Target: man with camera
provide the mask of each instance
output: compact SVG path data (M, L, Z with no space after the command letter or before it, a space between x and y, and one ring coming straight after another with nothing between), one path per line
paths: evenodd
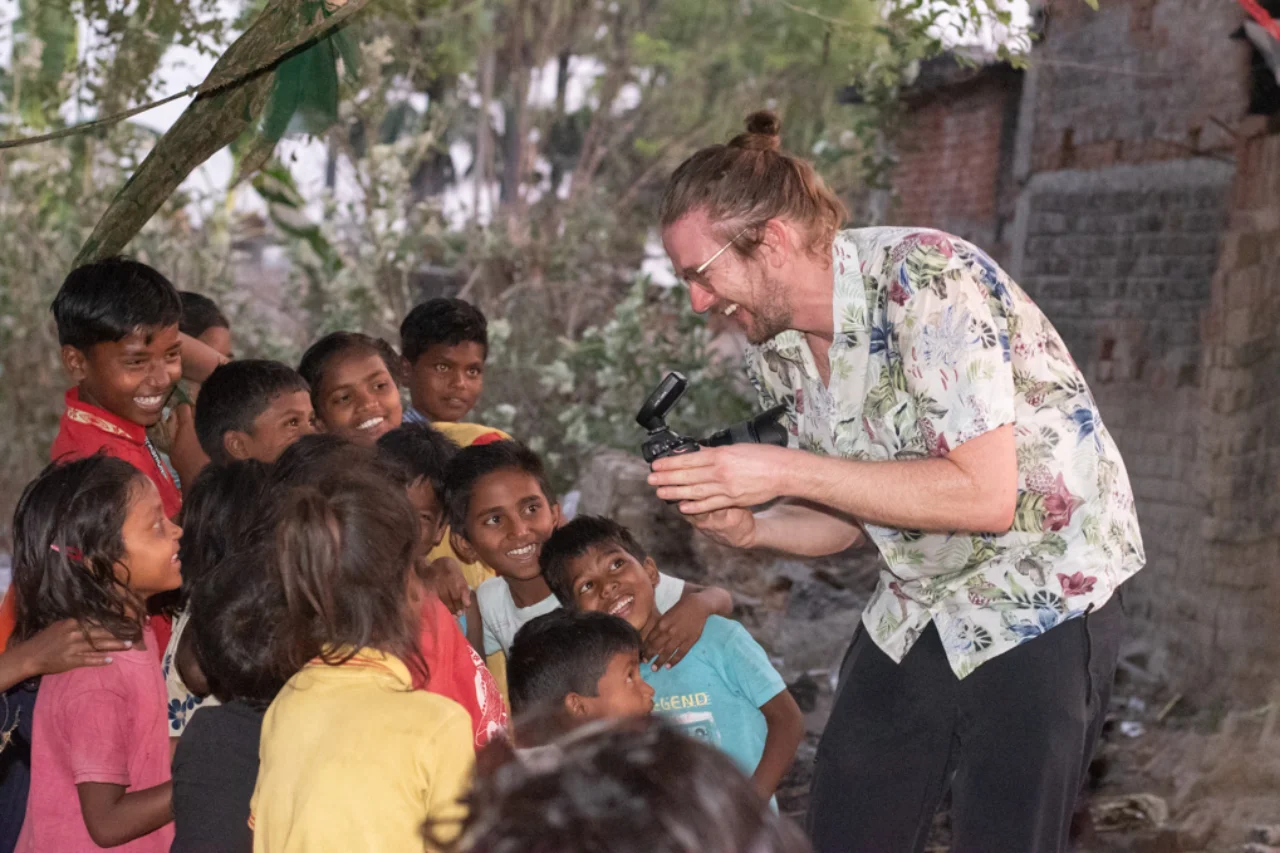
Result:
M1126 468L1080 373L1053 327L1023 291L978 248L928 228L840 229L845 210L807 162L779 151L777 117L757 112L732 142L699 150L675 171L664 193L661 215L663 243L697 310L730 315L749 339L747 369L765 407L785 405L788 447L739 442L656 458L649 482L702 532L721 544L811 556L837 553L869 539L882 553L881 577L841 668L839 689L819 751L810 812L810 829L817 852L922 850L937 805L950 787L953 847L957 853L1035 853L1064 850L1075 802L1105 715L1123 621L1117 589L1145 563Z

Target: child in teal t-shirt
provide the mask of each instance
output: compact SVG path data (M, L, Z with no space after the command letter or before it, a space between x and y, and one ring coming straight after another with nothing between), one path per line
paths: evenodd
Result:
M708 619L699 639L675 667L657 669L642 667L644 680L655 689L654 710L687 735L712 743L728 754L751 779L762 798L769 799L792 762L804 731L803 715L762 648L739 624L714 615ZM645 637L660 616L653 597L659 570L626 528L606 518L580 517L556 531L542 547L540 562L545 580L562 603L580 610L606 612L625 619Z

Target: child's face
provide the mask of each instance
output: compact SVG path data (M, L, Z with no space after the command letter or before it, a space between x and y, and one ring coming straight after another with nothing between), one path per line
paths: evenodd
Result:
M619 545L608 543L589 549L584 555L569 561L569 573L576 605L580 610L605 612L623 618L643 634L658 615L654 598L654 590L658 581L658 570L652 559L647 557L642 563Z
M407 487L408 498L418 514L420 523L419 544L424 554L438 545L442 539L445 529L442 506L430 481L425 478L418 478Z
M118 573L119 578L130 589L143 598L181 586L181 566L178 555L181 528L166 517L159 493L155 485L149 478L141 477L135 479L122 532L125 551Z
M79 387L83 399L125 420L147 427L157 424L170 394L182 374L179 326L141 327L118 341L98 343L83 351L73 346L63 346L61 354L64 366Z
M401 425L402 405L398 388L380 355L361 350L353 350L349 354L337 356L326 369L319 395L320 407L316 414L323 423L326 431L340 435L359 445L373 447L379 437Z
M455 543L461 546L459 554L470 563L478 558L503 577L520 580L530 580L542 574L539 565L540 549L560 523L559 505L548 500L536 478L520 470L499 470L480 478L472 488L465 528L465 539Z
M566 698L566 707L570 714L595 719L615 719L649 715L653 708L654 689L643 680L639 668L638 651L620 652L613 657L597 684L597 696L590 697L573 694Z
M285 449L301 437L316 432L315 417L309 393L305 391L293 391L280 394L273 398L267 408L255 418L250 432L230 431L224 435L224 444L229 455L236 459L253 459L266 463L274 463Z
M475 406L483 390L484 372L486 354L485 347L475 342L464 342L454 345L434 344L427 348L412 365L410 380L410 391L413 405L434 421L455 422L462 421Z
M211 326L200 334L197 339L209 346L225 358L230 358L233 352L231 331L227 327Z

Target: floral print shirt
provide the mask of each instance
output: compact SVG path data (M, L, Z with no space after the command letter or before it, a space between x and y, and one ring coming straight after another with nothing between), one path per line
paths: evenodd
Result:
M805 337L792 329L747 352L748 371L764 405L787 405L791 445L814 453L867 461L908 460L943 456L962 443L1010 423L1013 427L1018 465L1016 517L1010 530L1000 535L905 530L865 524L884 561L877 588L863 615L864 627L888 656L900 663L932 619L954 672L961 679L986 661L1102 604L1146 561L1127 472L1084 379L1049 321L1029 298L988 256L967 242L937 231L905 228L870 228L842 231L834 242L834 326L829 385L823 385Z

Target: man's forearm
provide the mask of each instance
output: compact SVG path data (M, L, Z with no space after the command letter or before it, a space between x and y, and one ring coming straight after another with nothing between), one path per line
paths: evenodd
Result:
M939 458L904 461L866 462L808 454L797 454L796 464L787 480L791 496L824 506L864 521L887 527L936 531L1005 532L1011 524L1016 498L1016 466L1011 468L1013 478L1007 483L993 484L971 474L951 459Z
M752 544L754 548L781 552L806 557L819 557L839 553L865 541L865 534L856 522L831 510L791 500L785 500L755 515L755 535Z

